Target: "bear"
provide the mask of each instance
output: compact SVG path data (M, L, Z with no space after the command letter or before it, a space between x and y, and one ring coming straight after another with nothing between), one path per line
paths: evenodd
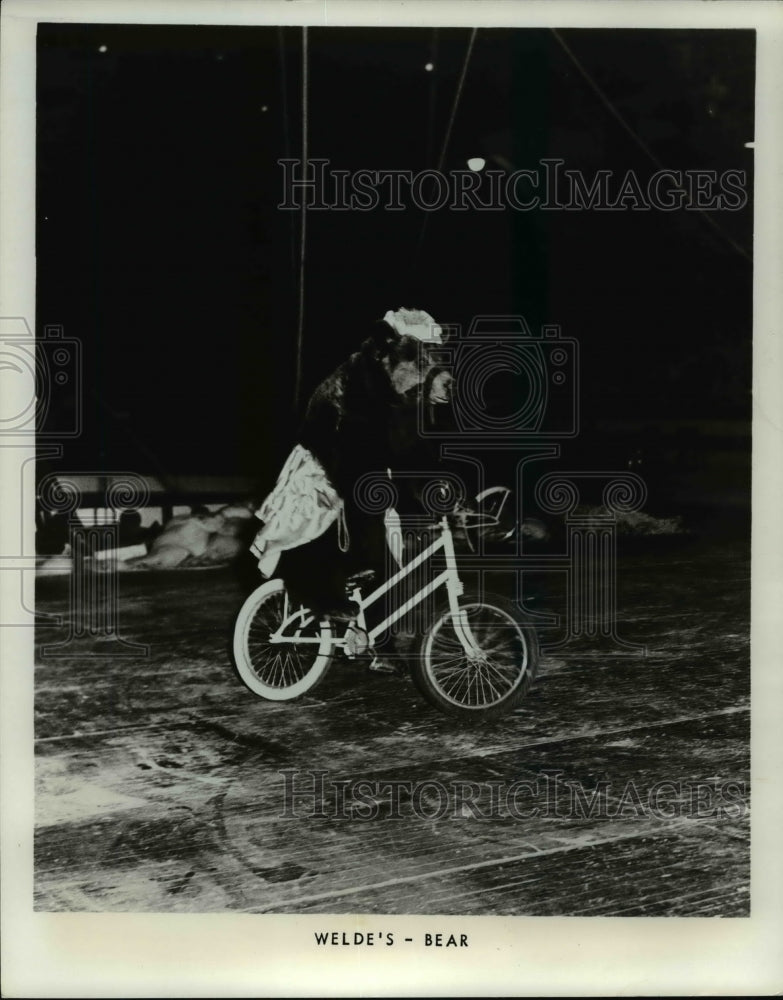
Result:
M382 575L389 564L384 514L367 510L355 487L366 473L394 476L395 472L431 471L437 461L427 441L418 433L423 408L449 403L451 375L437 359L437 347L442 344L442 331L429 314L420 310L400 308L373 324L357 350L320 383L311 395L298 436L298 444L317 460L343 504L347 551L341 552L339 525L333 525L320 538L283 551L279 571L292 595L317 611L347 614L346 583L351 575L367 569ZM398 497L394 504L400 514L424 512L413 480L407 475L394 482Z

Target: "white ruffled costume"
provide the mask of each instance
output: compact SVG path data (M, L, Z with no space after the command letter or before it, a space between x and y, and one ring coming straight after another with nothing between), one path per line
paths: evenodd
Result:
M258 559L260 572L268 578L274 573L282 551L303 545L319 537L336 521L340 520L339 545L344 552L347 547L343 502L329 480L321 464L309 450L297 444L288 457L274 487L255 514L264 523L250 549ZM441 329L426 311L401 309L385 313L384 320L401 335L409 335L426 343L441 344ZM385 516L388 544L399 565L403 561L399 531L399 517L391 508Z

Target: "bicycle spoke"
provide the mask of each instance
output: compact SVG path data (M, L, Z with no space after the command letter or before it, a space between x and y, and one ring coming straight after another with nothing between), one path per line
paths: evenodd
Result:
M477 686L480 690L481 704L487 704L487 697L485 683L486 678L484 673L483 666L480 664L476 666L475 671L477 682Z
M439 671L436 675L440 683L455 683L459 678L464 676L468 667L467 662L461 666L452 668L448 671Z
M281 615L273 614L262 616L258 616L250 626L250 631L262 631L266 629L274 629L280 626L284 620Z
M458 680L453 688L455 695L459 692L461 700L466 703L470 703L470 697L473 677L470 668L466 666L466 668L462 675Z
M275 666L275 670L270 680L271 685L277 687L281 686L285 675L285 653L281 650L276 657Z
M484 665L488 681L491 685L491 678L493 675L499 685L500 684L504 694L514 687L514 678L508 674L505 674L489 661L486 661ZM493 684L493 688L501 693L500 689L495 689Z
M483 682L485 681L488 688L491 693L491 697L488 699L484 696L484 704L493 703L502 697L502 692L494 686L490 678L489 673L484 670L483 664L479 669L482 676L482 692L483 690Z
M467 660L466 656L463 650L460 650L459 654L446 659L438 658L437 663L433 662L433 667L439 670L444 669L451 669L451 664L464 664Z
M292 665L294 672L294 677L297 682L300 680L306 671L306 669L297 650L292 651Z
M465 685L469 689L469 668L466 666L451 678L451 682L448 689L449 696L456 697L457 692Z
M273 687L282 687L289 686L300 681L307 671L297 651L290 649L283 650L279 648L272 655L269 644L266 644L250 655L250 661L255 674L266 683Z
M459 620L449 611L440 619L432 633L428 655L430 676L444 697L456 704L467 708L484 709L498 704L511 695L521 683L526 674L528 650L524 636L516 622L500 608L484 603L477 605L465 605L461 607ZM464 648L460 629L464 629L466 639L479 655L474 657Z
M475 668L468 664L466 671L467 684L465 693L466 699L469 704L471 701L471 691L474 690L476 679L476 673ZM474 697L475 699L475 692Z
M257 673L261 679L263 679L268 676L269 678L269 683L272 683L272 679L274 678L276 671L279 665L280 656L280 652L276 651L274 655L267 661L269 665L267 670L261 671L257 671Z
M254 670L258 673L257 666L258 663L264 656L263 663L269 663L272 655L267 649L263 648L253 655L251 655L250 660Z

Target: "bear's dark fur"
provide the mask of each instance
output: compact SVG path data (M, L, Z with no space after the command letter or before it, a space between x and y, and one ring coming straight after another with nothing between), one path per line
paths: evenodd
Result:
M349 543L348 553L339 552L336 527L314 542L282 553L280 572L290 589L305 603L320 608L339 606L344 599L346 577L360 569L370 568L381 574L388 559L383 514L365 512L357 501L354 488L361 477L368 473L429 471L434 467L435 457L418 432L421 408L433 402L447 399L449 375L434 363L425 344L410 335L401 335L383 320L375 325L361 347L324 380L312 394L299 435L299 442L318 459L344 502ZM396 506L401 515L418 510L417 495L408 476L394 481L400 499Z

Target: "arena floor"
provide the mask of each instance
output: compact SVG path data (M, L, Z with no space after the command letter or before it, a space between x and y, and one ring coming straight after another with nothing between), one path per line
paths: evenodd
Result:
M71 641L64 656L36 655L36 909L48 911L245 912L741 916L749 913L749 561L742 543L679 541L622 556L618 571L620 630L625 639L648 646L646 654L581 645L544 657L538 681L517 713L483 728L449 720L423 701L409 679L370 674L364 666L339 660L314 694L296 703L268 704L244 689L234 672L229 653L231 626L243 595L230 570L127 574L120 578L119 629L125 641L148 645L148 655L112 656L118 647L88 637ZM68 635L69 577L38 579L37 609L65 616L63 625L39 630L38 643L56 644ZM588 794L598 785L603 791L594 813L574 808L576 789ZM363 799L340 797L340 788L364 779ZM439 788L463 790L442 814Z

